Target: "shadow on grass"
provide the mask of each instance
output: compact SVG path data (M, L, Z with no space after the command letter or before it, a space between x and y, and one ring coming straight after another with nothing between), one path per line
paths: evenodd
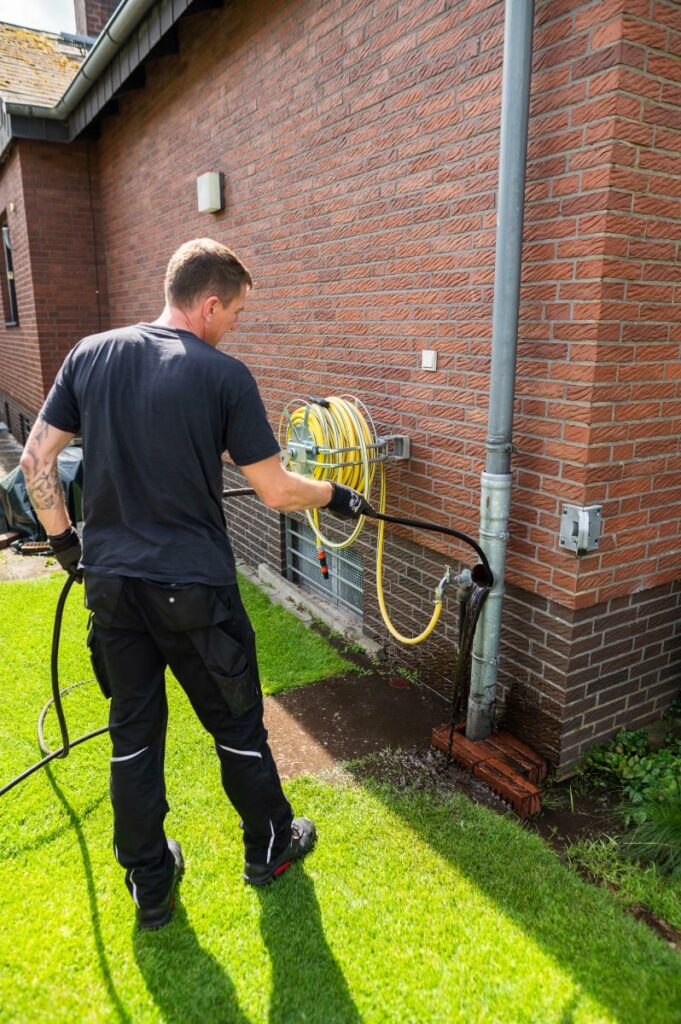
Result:
M200 945L181 902L177 899L172 923L159 931L141 932L135 927L132 942L136 962L149 992L167 1024L249 1024L249 1020L240 1009L235 988L228 974L220 963Z
M344 977L326 941L313 884L300 868L283 882L256 890L261 906L261 933L272 962L272 986L268 1018L270 1024L287 1024L296 1019L344 1024L361 1024L362 1020L354 1004ZM200 946L183 907L178 900L172 924L158 932L133 932L133 950L141 975L165 1022L170 1024L249 1024L249 1019L240 1008L235 988L223 966Z
M300 865L284 879L272 885L256 889L261 905L260 929L271 958L273 975L268 1024L287 1024L296 1019L341 1024L361 1024L362 1019L356 1007L344 976L325 938L319 906L312 881Z
M47 765L45 771L52 789L65 810L77 838L85 875L92 927L100 970L109 998L111 1006L121 1024L132 1024L132 1019L123 1005L115 987L107 959L102 935L91 861L80 818L75 812L53 777L51 765Z
M402 820L416 835L478 887L483 894L494 901L508 919L556 960L580 988L596 999L620 1020L631 1020L631 993L639 992L644 981L651 996L656 995L669 1010L669 1015L653 1018L661 1024L675 1024L679 1019L673 991L681 991L681 960L669 949L667 970L644 973L640 965L650 960L650 944L659 940L623 917L624 929L611 928L612 905L606 893L588 886L567 871L549 847L528 853L526 846L528 836L510 819L499 818L499 828L506 831L506 843L500 842L496 829L493 843L489 841L482 826L474 844L462 842L461 833L452 827L454 810L450 801L431 793L401 792L367 777L360 761L344 766L364 789L384 802L388 810ZM567 913L558 912L554 893L564 893L567 885L574 889ZM567 1004L560 1023L572 1021L576 1005ZM535 874L528 874L528 857L534 862ZM491 810L479 807L480 814L494 814ZM660 995L666 984L669 995ZM610 975L604 974L604 966L610 967ZM535 876L542 884L532 884ZM504 856L498 854L503 844Z

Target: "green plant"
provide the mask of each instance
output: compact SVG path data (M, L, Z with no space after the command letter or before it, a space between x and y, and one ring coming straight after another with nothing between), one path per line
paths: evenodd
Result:
M681 793L677 792L674 796L659 802L651 802L644 805L645 817L630 836L623 838L620 843L624 853L644 864L656 864L663 873L667 874L674 880L681 879Z
M643 730L634 731L620 730L612 741L593 749L584 760L582 769L596 786L607 788L620 788L627 801L621 809L627 824L633 821L639 824L645 821L650 804L675 799L681 792L681 740L672 740L655 752L649 750L646 734Z

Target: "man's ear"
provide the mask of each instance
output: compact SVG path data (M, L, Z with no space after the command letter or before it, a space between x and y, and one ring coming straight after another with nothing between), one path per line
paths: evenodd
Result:
M220 301L218 297L214 295L209 295L204 298L201 305L201 310L204 320L209 322L215 314L216 309L220 306Z
M211 316L214 316L216 311L223 305L217 295L209 295L208 298L209 307Z

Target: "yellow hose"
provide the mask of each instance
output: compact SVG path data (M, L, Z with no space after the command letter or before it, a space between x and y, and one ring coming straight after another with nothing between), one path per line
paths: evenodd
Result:
M357 399L342 397L328 397L323 405L314 402L283 414L279 426L280 443L285 447L301 442L314 445L318 449L311 463L313 477L322 480L330 479L360 491L369 503L371 489L376 469L376 435L367 422L370 418ZM409 637L399 632L390 620L386 607L383 586L383 562L385 523L379 520L377 543L377 562L376 566L378 603L386 628L395 639L406 645L415 645L422 642L433 632L442 612L442 588L437 589L433 614L426 628L417 636ZM343 541L332 541L321 532L318 509L306 510L306 517L316 536L318 545L335 550L347 548L357 540L365 524L365 517L360 517L351 535ZM384 466L381 461L379 467L379 511L385 514L387 485Z

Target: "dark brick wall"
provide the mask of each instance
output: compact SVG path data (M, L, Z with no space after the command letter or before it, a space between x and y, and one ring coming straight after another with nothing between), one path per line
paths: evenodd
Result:
M619 727L639 728L662 714L681 687L681 580L660 587L615 599L603 604L575 612L574 617L562 735L561 765L570 764L598 740L611 735Z
M283 517L278 512L268 509L254 497L248 496L225 500L224 506L227 529L236 557L254 567L263 562L276 571L281 572L285 566L283 523ZM247 487L248 483L233 464L225 462L223 471L224 489Z

